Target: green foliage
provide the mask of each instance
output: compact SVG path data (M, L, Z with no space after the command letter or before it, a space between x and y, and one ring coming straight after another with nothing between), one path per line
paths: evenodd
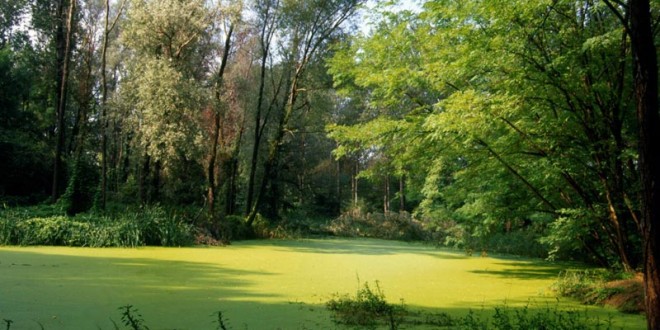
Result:
M548 255L548 251L546 247L539 242L541 234L533 229L522 229L509 232L500 232L489 235L485 240L485 249L489 252L545 259Z
M584 270L567 270L562 272L553 286L554 290L558 292L561 296L571 297L585 304L594 305L608 305L613 307L624 313L639 313L643 312L643 289L641 279L630 273L599 269L586 269Z
M51 245L101 247L120 246L133 247L147 245L170 246L187 246L193 244L193 227L175 214L168 214L162 207L151 207L140 210L125 212L111 217L95 214L84 214L74 217L69 217L61 215L53 215L47 210L39 216L39 207L34 215L29 211L5 211L0 219L0 242L4 245Z
M611 320L603 320L590 316L587 311L563 310L556 306L548 306L539 310L533 310L529 304L521 308L515 308L504 306L494 307L492 315L487 315L484 311L477 313L472 309L464 316L455 317L445 313L410 312L404 304L394 305L387 303L377 281L375 291L367 282L357 290L355 297L336 295L326 303L326 307L334 313L335 322L352 326L358 326L362 328L375 328L379 325L386 325L391 329L396 329L401 325L420 325L440 327L446 327L452 329L487 329L510 330L544 329L548 330L611 329Z
M374 328L378 325L386 324L391 329L396 329L407 312L404 305L394 305L387 302L384 294L380 288L378 281L376 281L376 288L372 290L367 281L359 288L354 298L347 295L341 296L337 295L326 303L326 307L334 313L335 322L348 325L355 326Z
M611 265L616 266L618 262L615 256L607 251L607 246L598 243L595 239L593 233L597 233L601 235L607 235L598 226L598 222L605 216L605 210L597 208L592 210L582 209L563 209L559 211L559 217L550 224L547 235L541 239L541 243L548 247L550 259L564 260L569 259L594 262L594 253L590 254L586 254L579 252L584 250L585 245L591 246L593 250L599 255L609 256Z
M82 158L75 162L71 165L69 178L67 187L64 193L57 202L68 215L72 215L89 210L93 206L94 198L96 195L99 181L97 167L93 165L90 159Z
M145 322L142 316L139 312L139 310L131 305L127 305L119 308L121 311L121 318L124 325L132 330L150 330L145 324Z
M228 330L227 325L227 321L225 317L222 312L223 311L219 311L215 314L217 315L217 320L216 320L218 324L217 330Z
M232 215L229 215L215 221L218 223L213 224L216 237L223 243L228 243L232 241L250 238L253 234L251 228L248 227L244 217Z
M337 236L358 237L366 237L412 241L419 241L426 240L428 236L421 223L413 218L409 213L405 212L396 213L392 212L386 214L378 213L365 213L359 208L344 213L329 223L328 230Z
M455 321L456 325L454 328L459 329L495 329L502 330L506 329L511 330L540 329L552 330L603 329L612 329L609 320L600 320L591 316L586 312L560 310L558 307L548 307L540 311L531 311L528 306L521 309L514 309L504 306L502 307L495 307L493 314L490 318L483 318L471 311L469 314Z
M363 177L373 179L380 168L392 168L407 175L407 186L418 191L423 197L415 213L428 218L443 213L435 222L457 222L450 235L438 234L454 245L489 245L501 250L532 250L534 255L543 255L548 248L551 257L576 256L610 266L622 259L634 265L639 259L639 237L633 221L638 209L636 201L628 202L637 190L636 176L635 159L634 111L625 95L631 93L627 73L629 46L621 35L620 23L603 4L559 1L550 6L544 1L485 2L481 1L435 1L427 3L420 14L385 12L376 18L375 28L369 35L353 38L339 48L329 63L329 70L342 94L363 109L351 123L327 126L329 134L338 144L335 153L338 157L358 157ZM516 242L501 233L505 223L522 220L534 222L531 231L526 226L513 229L531 244L508 249ZM619 242L598 237L618 237ZM542 248L537 241L545 236Z

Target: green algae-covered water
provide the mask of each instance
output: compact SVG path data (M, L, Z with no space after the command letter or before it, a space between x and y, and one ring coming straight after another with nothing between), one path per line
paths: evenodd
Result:
M557 306L584 311L586 307L563 299L558 301L549 288L563 266L536 261L488 257L472 257L419 244L365 239L318 239L312 240L254 241L238 242L226 247L108 249L52 247L0 247L0 319L12 319L11 329L114 329L113 321L122 328L120 307L131 304L137 308L150 329L215 329L218 310L222 312L228 326L232 329L332 329L337 328L323 304L336 293L354 294L361 283L378 281L388 301L395 303L403 300L408 308L461 315L470 310L487 310L491 307L505 305L512 308L528 305L531 309ZM645 325L643 316L622 314L602 308L590 308L589 313L604 319L611 317L615 328L642 329Z

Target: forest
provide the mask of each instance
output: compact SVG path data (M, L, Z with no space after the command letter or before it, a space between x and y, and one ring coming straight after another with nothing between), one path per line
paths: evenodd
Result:
M660 2L653 0L440 0L418 1L312 0L12 0L0 4L0 245L114 246L224 244L237 239L337 235L425 241L474 253L503 253L558 260L573 260L624 272L641 272L644 278L645 306L649 329L660 329L660 277L656 262L660 255L660 127L657 54Z

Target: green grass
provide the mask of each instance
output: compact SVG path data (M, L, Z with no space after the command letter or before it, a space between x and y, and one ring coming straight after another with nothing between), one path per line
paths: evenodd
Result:
M136 248L0 247L0 319L14 320L11 329L39 329L41 324L46 329L114 329L113 323L121 324L120 306L132 305L137 308L149 329L216 329L219 310L230 329L334 329L331 312L325 308L325 303L338 293L352 293L358 291L360 281L378 282L389 302L398 303L403 299L407 308L431 313L444 312L455 317L465 315L471 310L492 314L493 307L505 305L510 309L529 305L532 312L556 306L588 312L605 320L612 314L615 328L640 329L645 324L642 316L621 314L607 309L583 306L565 299L558 301L549 289L562 269L562 265L526 260L471 257L418 244L366 239L321 239L317 240L250 241L239 242L227 247L163 248Z

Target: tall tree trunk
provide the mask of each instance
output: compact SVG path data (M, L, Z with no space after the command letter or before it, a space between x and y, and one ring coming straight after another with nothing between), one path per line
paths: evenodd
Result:
M248 190L246 198L246 206L245 213L248 217L248 222L250 225L254 218L253 213L256 212L254 197L254 192L259 152L263 130L265 123L262 123L262 115L265 93L267 62L269 56L271 43L274 32L274 26L277 18L274 12L279 4L279 0L274 4L267 2L263 13L261 30L260 35L261 57L259 88L257 99L254 130L254 138L250 164L250 169L248 181Z
M216 176L216 162L218 150L218 146L220 143L220 132L222 128L221 124L222 114L220 107L222 103L222 91L224 74L229 56L231 45L231 40L235 25L231 24L227 32L223 52L221 65L217 75L216 89L215 92L216 104L214 108L214 128L213 132L211 153L207 170L207 184L209 213L213 213L214 209L217 187Z
M73 22L76 4L76 0L70 0L68 14L65 28L64 12L65 0L61 0L58 4L57 11L57 16L60 21L58 24L56 32L57 70L58 71L56 88L57 104L57 130L56 147L53 168L53 183L51 196L53 201L57 200L60 194L61 188L61 181L64 170L63 157L66 139L65 132L65 115L66 105L70 55L72 48L71 41L73 33Z
M107 85L107 75L106 71L107 59L107 54L109 31L109 22L110 0L105 0L105 7L104 29L101 60L101 75L102 79L101 84L102 91L101 106L101 115L100 119L101 123L101 177L100 206L101 210L105 210L106 206L107 196L107 132L108 127L107 118L107 111L106 107L108 90Z
M629 0L630 18L630 29L633 60L634 86L639 132L639 166L641 174L642 190L642 211L641 228L643 241L645 301L648 329L660 329L660 275L658 267L660 262L660 233L658 229L660 222L660 151L660 118L658 106L658 69L656 48L654 42L652 20L649 0Z
M114 28L123 10L126 0L122 1L120 8L112 23L109 22L110 6L110 0L105 0L105 6L104 27L102 47L101 58L101 90L102 94L101 101L101 114L100 118L101 126L101 177L100 206L102 210L105 210L107 199L107 189L108 155L107 146L108 142L107 131L109 126L109 122L107 116L107 103L108 91L106 66L107 68L107 51L109 43L109 35Z

